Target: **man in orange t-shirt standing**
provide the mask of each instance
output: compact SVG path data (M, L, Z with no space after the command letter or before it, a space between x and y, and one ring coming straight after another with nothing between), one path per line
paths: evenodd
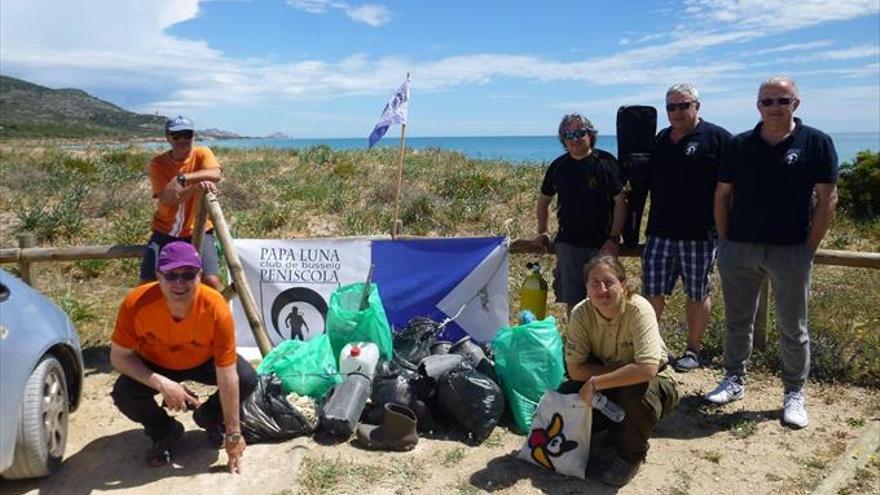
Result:
M161 393L164 407L173 411L194 409L193 420L206 430L209 442L216 448L225 447L230 472L239 473L245 445L240 424L240 403L256 389L258 379L255 371L247 361L237 354L233 319L227 303L221 294L200 282L199 274L202 263L195 249L189 242L176 241L165 245L158 257L158 281L142 285L132 290L123 301L111 339L110 361L120 375L111 394L118 409L128 418L143 425L153 444L146 454L149 465L159 466L169 463L176 444L184 432L184 426L156 403L155 394ZM217 386L218 390L203 402L181 382L187 380Z
M152 222L152 233L142 263L140 277L143 283L156 280L156 258L162 247L170 242L181 240L191 242L196 210L205 191L217 193L216 185L222 178L222 170L210 148L193 145L195 130L192 120L179 116L165 122L165 138L172 148L156 156L151 161L148 168L152 194L158 203ZM223 289L219 276L219 262L214 242L212 223L208 220L205 226L206 231L202 241L201 254L203 262L203 273L202 278L205 283L219 291Z

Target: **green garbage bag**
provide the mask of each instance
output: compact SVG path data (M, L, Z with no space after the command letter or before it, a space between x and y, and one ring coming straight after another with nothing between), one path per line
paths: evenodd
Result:
M495 361L495 370L510 407L518 431L523 434L530 432L533 413L545 391L554 390L562 383L564 376L563 344L556 326L555 318L549 316L542 320L537 320L523 325L504 327L499 330L491 343Z
M276 374L281 380L285 393L294 392L299 395L306 395L320 401L329 390L342 381L333 354L329 338L325 333L307 341L295 340L286 340L272 350L268 355L264 357L257 369L259 374Z
M338 361L341 350L347 343L363 341L375 343L379 349L381 358L387 361L392 360L392 338L390 326L376 284L371 284L366 309L360 309L363 299L364 283L356 283L339 287L330 295L328 314L325 326L333 351L334 358Z

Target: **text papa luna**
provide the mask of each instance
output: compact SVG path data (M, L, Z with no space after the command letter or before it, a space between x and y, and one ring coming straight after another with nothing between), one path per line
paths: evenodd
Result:
M325 249L315 248L301 248L297 249L293 248L261 248L260 260L265 261L281 261L285 262L294 261L325 262L340 262L338 250L329 248Z
M317 283L339 283L338 273L334 270L289 270L267 269L260 269L260 278L262 281L277 282L294 282Z

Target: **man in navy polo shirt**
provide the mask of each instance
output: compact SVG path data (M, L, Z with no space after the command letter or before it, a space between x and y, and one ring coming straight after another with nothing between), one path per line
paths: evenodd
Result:
M599 254L618 255L620 238L626 214L626 207L618 163L611 153L595 148L597 131L588 118L575 113L563 116L558 127L558 137L566 152L551 163L544 175L536 207L538 234L532 243L545 249L551 245L548 223L549 208L554 195L558 195L557 214L559 228L555 241L557 260L554 284L557 302L565 303L568 316L575 305L586 298L583 270L585 263Z
M782 381L784 386L782 422L794 428L806 427L808 422L803 388L809 371L810 349L807 321L808 294L813 256L828 229L837 200L838 159L832 139L821 131L804 125L793 114L800 102L796 83L787 77L772 77L760 85L757 104L762 120L754 129L734 137L731 154L723 161L715 198L715 219L720 242L718 260L725 306L726 334L724 355L725 377L717 387L705 396L708 401L719 405L742 398L745 390L744 378L752 347L752 335L760 285L765 276L770 276L781 339Z
M665 298L672 294L677 279L681 278L687 295L686 316L688 327L687 349L680 357L670 362L677 371L690 371L700 366L699 355L702 336L707 326L711 312L711 275L716 253L713 213L714 195L721 158L728 149L732 136L727 130L699 118L700 101L697 89L689 84L675 84L666 92L666 110L670 125L657 135L649 166L650 210L647 228L647 242L643 253L642 266L643 290L653 307L659 320L665 305Z

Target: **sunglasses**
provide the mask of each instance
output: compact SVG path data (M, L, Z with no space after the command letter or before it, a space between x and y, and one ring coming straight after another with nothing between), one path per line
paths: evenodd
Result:
M194 135L194 131L180 131L176 132L170 132L169 135L172 140L181 140L179 139L187 140L192 139Z
M676 110L686 110L690 109L694 102L688 101L687 102L675 103L668 103L664 106L669 113Z
M574 131L566 132L562 133L565 140L569 140L580 139L589 134L589 130L582 128Z
M187 271L183 272L170 272L160 273L162 277L166 280L170 282L174 282L180 279L189 282L195 279L199 272L197 271Z
M782 97L780 98L764 98L757 100L761 105L765 107L770 107L775 104L781 106L787 106L791 104L794 100L794 98L788 97Z

